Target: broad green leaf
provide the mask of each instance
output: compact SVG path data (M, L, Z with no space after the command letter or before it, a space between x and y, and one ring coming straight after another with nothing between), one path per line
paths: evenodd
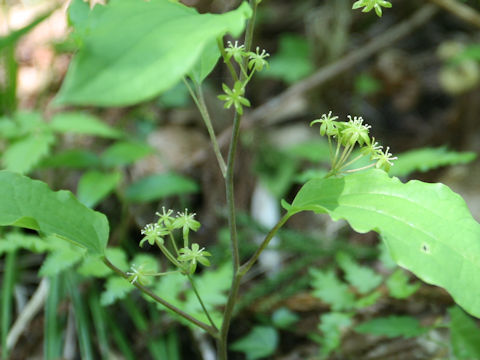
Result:
M344 219L348 221L355 231L362 233L374 230L382 235L392 257L399 265L409 270L426 282L446 289L460 306L475 316L480 317L480 277L477 276L480 270L480 224L473 219L464 200L443 184L429 184L414 180L404 184L397 178L391 178L382 170L369 170L338 178L320 179L312 180L305 184L297 195L288 211L291 215L302 210L310 210L320 213L327 213L335 220Z
M99 258L95 256L86 256L79 267L77 269L78 273L84 276L105 277L113 273L113 270L106 266L104 262ZM128 271L129 267L127 260L127 257L123 249L115 247L108 247L105 252L106 256L110 262L123 271Z
M457 359L468 360L480 358L480 329L474 321L458 307L453 307L448 310L451 319L450 326L450 333L453 352Z
M129 105L150 99L179 82L197 63L204 49L216 39L228 32L233 36L239 36L245 25L245 20L251 16L251 8L244 2L238 9L220 15L208 14L199 14L192 8L166 0L139 1L135 0L113 0L106 6L96 6L90 13L87 21L81 24L82 30L76 35L81 36L82 46L72 61L65 80L55 102L63 104L117 106Z
M288 83L293 83L309 75L314 70L314 66L311 57L311 48L306 38L304 37L293 34L282 34L279 43L279 51L269 59L269 66L262 75L283 80Z
M103 306L111 305L118 300L125 298L128 294L130 292L136 288L133 285L125 279L121 277L113 276L108 279L105 285L105 291L101 295L100 301Z
M353 286L362 294L365 294L369 292L379 286L382 281L382 277L371 269L367 267L361 266L357 263L348 255L341 252L337 254L336 259L339 265L345 273L345 279Z
M320 341L321 345L322 345L321 352L323 356L329 355L333 351L339 348L343 332L351 326L352 322L351 318L352 314L343 313L335 312L324 314L320 317L320 323L318 327L322 332L323 336Z
M397 337L403 337L407 338L414 337L421 335L428 331L430 329L422 327L417 319L409 316L388 316L390 317L378 318L365 322L355 327L355 331L364 334L369 334L390 337L390 338Z
M150 154L154 153L154 149L144 143L128 142L118 142L114 144L105 150L101 155L101 159L105 166L109 167L122 166L128 165L133 163L138 160Z
M123 136L122 132L109 126L96 117L90 114L79 112L63 112L65 113L60 113L54 116L49 126L55 131L63 133L72 133L110 138L119 138Z
M438 148L426 148L408 151L398 155L398 159L394 161L394 166L390 169L389 174L395 176L405 176L415 171L419 171L424 172L436 168L444 166L469 163L475 159L477 155L473 152L458 152L450 150L444 147L440 147Z
M305 159L316 163L321 162L330 162L330 152L329 147L327 142L322 140L316 140L314 141L307 141L300 143L294 145L287 148L286 151L289 155L297 157L301 159Z
M87 249L90 253L99 255L103 254L108 240L109 226L105 216L86 207L82 204L68 191L52 191L45 183L8 171L0 171L0 219L0 226L17 226L35 230L47 234L54 234L79 246Z
M349 289L347 285L338 279L333 270L323 271L315 269L310 269L310 273L312 277L311 285L313 288L313 295L331 306L332 310L336 311L343 310L348 310L354 307L354 294Z
M91 151L76 149L68 150L59 153L53 154L44 159L39 165L41 167L48 167L57 168L61 167L65 168L78 169L96 167L100 165L100 161L97 155Z
M129 201L136 202L147 202L162 199L169 196L193 193L198 191L198 185L193 181L180 175L172 173L167 174L153 175L140 179L129 186L126 191L126 197Z
M55 137L49 132L41 132L29 136L10 145L2 155L2 164L5 168L7 170L20 173L29 173L49 152L51 146L55 140Z
M217 63L220 56L220 51L215 39L206 45L196 63L190 71L188 75L192 80L198 84L201 84L214 68Z
M386 281L386 285L389 291L390 296L399 299L404 299L409 297L412 295L420 288L421 284L417 282L412 284L409 283L409 279L404 270L398 268Z
M249 334L230 345L230 350L239 351L245 353L248 360L254 360L269 357L274 354L278 344L279 339L277 330L275 328L266 326L255 326Z
M97 171L90 171L82 175L79 181L77 191L78 200L88 207L93 208L103 199L107 196L116 188L122 177L121 173L117 172L106 173Z

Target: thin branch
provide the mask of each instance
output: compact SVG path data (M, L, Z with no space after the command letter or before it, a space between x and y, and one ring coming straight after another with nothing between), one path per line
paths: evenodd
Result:
M476 10L469 6L459 2L455 0L429 0L433 3L446 10L462 20L475 26L480 28L480 14Z
M213 337L216 338L219 336L218 332L211 326L193 317L187 313L168 302L154 293L148 288L142 285L137 282L132 284L145 294L175 313L195 325L201 328L207 332ZM103 262L111 269L119 275L127 280L128 280L129 276L124 272L118 268L113 264L105 257L102 258Z

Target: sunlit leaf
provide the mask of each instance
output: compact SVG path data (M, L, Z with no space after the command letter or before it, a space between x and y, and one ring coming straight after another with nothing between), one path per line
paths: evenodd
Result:
M443 184L430 184L417 181L411 181L405 184L396 178L391 178L382 170L370 170L352 174L341 178L318 179L310 181L300 190L289 209L290 215L305 209L328 214L335 220L346 219L354 230L363 233L374 230L380 233L396 263L411 271L427 283L444 287L453 297L458 304L475 316L480 317L480 279L477 275L480 269L480 224L473 219L464 200Z

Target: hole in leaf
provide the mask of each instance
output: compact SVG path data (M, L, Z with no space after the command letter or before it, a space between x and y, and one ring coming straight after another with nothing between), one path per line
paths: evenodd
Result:
M421 247L421 249L424 253L429 254L430 254L430 248L428 244L424 243L423 243Z

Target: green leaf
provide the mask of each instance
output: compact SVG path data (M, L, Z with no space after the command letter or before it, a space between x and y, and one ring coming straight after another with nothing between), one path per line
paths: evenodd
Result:
M78 185L77 194L78 200L88 207L93 208L103 199L111 193L117 186L121 180L122 176L120 172L107 173L96 171L89 171L84 174L79 181Z
M43 239L38 236L34 235L25 234L20 232L10 232L6 234L5 233L4 238L0 238L0 255L8 252L15 251L19 249L25 249L37 253L42 253L46 251L51 249L51 245Z
M374 305L382 296L382 295L381 291L377 290L376 290L371 293L356 300L355 303L355 308L360 309L368 307Z
M480 329L474 321L458 307L453 307L448 310L451 319L450 326L450 332L452 349L457 359L468 360L480 358Z
M440 147L438 148L426 148L408 151L398 155L398 159L394 161L394 166L390 169L389 174L395 176L405 176L415 171L419 171L424 172L439 167L458 164L465 164L474 160L477 155L473 152L458 152L450 150L444 147Z
M409 297L412 295L420 288L421 284L417 282L418 283L410 284L409 279L404 270L398 269L386 280L386 285L388 289L391 296L398 299L404 299Z
M109 226L105 216L86 207L82 204L68 191L53 191L43 182L7 171L0 171L0 219L0 226L17 226L35 230L48 234L54 234L79 246L87 249L90 253L99 255L103 254L108 240Z
M60 168L81 169L85 168L96 167L100 165L100 161L97 155L91 151L76 149L68 150L59 153L53 154L42 160L39 166L42 167Z
M312 180L305 184L296 196L289 211L290 215L303 210L310 210L320 213L327 213L335 220L346 219L355 231L362 233L374 230L381 234L397 264L411 271L426 282L446 289L460 306L475 316L480 317L480 279L477 275L480 269L480 224L473 219L464 200L443 184L429 184L418 181L411 181L405 184L396 178L389 178L387 174L380 170L369 170L338 178L320 179Z
M196 63L190 71L188 75L192 80L198 84L201 84L204 80L211 72L214 68L217 63L220 56L221 55L216 40L213 40L212 42L206 45Z
M54 116L49 126L55 131L63 133L72 133L110 138L119 138L123 136L122 132L111 127L103 122L98 118L90 114L79 112L63 112L65 113L60 113Z
M369 334L381 336L385 336L390 338L399 337L409 338L418 336L425 333L430 329L422 327L417 319L409 316L390 316L386 317L373 319L355 327L355 331L364 334Z
M125 279L117 276L113 276L108 279L105 285L105 291L101 295L100 301L102 306L107 306L112 304L118 300L125 298L135 287Z
M83 254L76 249L69 247L62 247L55 250L47 256L42 265L39 271L39 276L54 276L78 263L83 258Z
M329 147L327 142L322 140L316 140L314 141L306 141L292 146L287 149L288 154L296 157L301 159L305 159L314 162L323 162L330 163L330 152Z
M275 328L264 326L255 326L249 334L230 345L231 350L243 352L246 354L248 360L253 360L268 357L273 355L278 345L278 334Z
M278 309L272 314L272 321L274 325L275 326L281 329L288 329L290 328L300 319L298 315L287 308L286 307L282 307Z
M273 55L269 61L269 67L262 75L283 80L287 83L293 83L307 76L313 72L314 66L311 57L311 48L306 38L295 34L282 34L279 43L279 49L277 53Z
M237 9L220 15L208 14L199 14L192 8L166 0L139 1L133 0L112 1L106 6L96 6L90 13L86 24L81 24L82 30L78 34L81 38L82 47L73 59L62 87L56 99L56 103L82 105L121 106L133 104L152 98L176 84L198 63L204 49L216 39L228 32L236 37L243 31L246 19L250 17L252 11L246 2Z
M321 354L325 356L329 354L340 347L343 332L351 326L352 322L351 318L352 314L341 313L335 312L324 314L320 317L320 323L318 327L322 331L323 335L320 342L322 346L321 350Z
M33 134L21 140L16 142L9 146L2 156L2 164L5 168L7 170L20 173L29 173L49 152L51 146L55 140L55 138L50 132L42 132L35 134Z
M313 295L331 306L334 311L351 309L354 305L354 294L349 290L347 285L340 281L333 270L323 271L316 269L310 269L310 273L312 277L311 286L314 288Z
M113 270L106 266L104 262L100 258L96 256L86 256L79 267L77 268L77 272L82 275L87 276L101 277L105 277L113 273ZM115 247L108 247L105 252L106 256L115 266L123 271L127 271L129 268L126 255L123 249Z
M110 167L123 166L131 164L140 159L155 152L154 149L146 144L142 143L132 142L126 141L124 142L118 142L114 144L105 150L101 155L101 159L105 166Z
M168 174L153 175L140 179L129 186L126 191L126 199L133 202L147 202L162 199L169 196L198 192L198 185L193 181L187 178L174 173L166 173Z
M339 265L345 273L345 277L348 282L358 290L361 294L365 294L369 292L379 286L382 281L382 277L378 274L375 273L372 269L358 265L350 256L344 253L337 253L336 259Z

